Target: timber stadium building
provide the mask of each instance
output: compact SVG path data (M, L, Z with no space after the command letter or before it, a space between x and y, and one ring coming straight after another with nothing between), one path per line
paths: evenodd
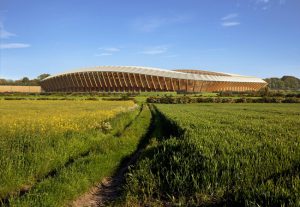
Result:
M41 83L42 89L46 92L130 92L153 91L166 91L189 92L206 92L229 91L256 91L266 86L267 84L264 80L254 77L223 73L198 70L190 70L186 69L174 70L168 70L157 68L130 66L97 66L75 70L47 77Z

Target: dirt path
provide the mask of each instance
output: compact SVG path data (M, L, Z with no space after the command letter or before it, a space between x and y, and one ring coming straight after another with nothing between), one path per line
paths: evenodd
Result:
M171 135L163 133L168 130L163 129L162 121L160 117L157 113L156 109L150 106L151 114L152 114L151 118L151 122L148 131L141 139L136 151L130 157L123 159L115 173L112 177L107 177L102 180L102 182L90 189L90 191L84 194L70 204L70 206L77 207L85 207L106 206L112 203L111 202L116 200L122 193L122 187L124 183L125 179L125 174L127 171L129 166L133 165L136 163L139 156L149 143L150 139L154 137L159 138L163 138Z
M87 207L106 206L116 199L121 195L123 183L125 179L125 174L130 166L135 164L139 156L145 147L146 147L156 128L156 116L152 113L151 121L147 134L142 137L137 149L131 157L123 159L115 173L112 177L107 177L102 180L102 182L91 188L90 191L84 194L71 203L70 206L75 207Z
M112 201L119 197L121 195L122 191L122 185L124 181L125 177L124 176L129 166L134 164L137 160L138 157L142 150L141 149L137 151L136 151L132 157L128 159L124 159L120 166L116 172L112 177L107 177L102 180L102 182L95 186L91 188L89 192L86 193L81 196L76 200L72 202L70 206L75 207L87 207L106 206Z

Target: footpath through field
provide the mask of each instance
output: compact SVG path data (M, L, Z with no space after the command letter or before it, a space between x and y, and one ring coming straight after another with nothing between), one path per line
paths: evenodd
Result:
M143 138L148 131L150 123L151 113L146 105L139 110L130 111L122 113L110 119L109 121L114 128L105 135L101 134L98 138L98 132L94 130L92 134L96 137L90 137L93 141L90 148L75 157L71 157L68 161L64 163L36 181L34 184L18 194L12 196L1 200L0 204L6 206L63 206L68 204L72 200L88 190L92 186L104 178L112 174L118 166L122 160L131 155L136 149L142 136Z

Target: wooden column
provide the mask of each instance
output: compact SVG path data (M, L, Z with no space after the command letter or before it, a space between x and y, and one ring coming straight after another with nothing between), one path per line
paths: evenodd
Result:
M151 88L147 78L148 75L144 75L148 89L148 91L151 91Z
M156 76L157 80L160 90L161 92L162 90L162 89L160 81L158 76Z
M153 87L155 91L157 90L156 87L155 83L153 79L153 77L154 76L150 75Z
M72 90L75 91L76 91L76 85L73 79L71 74L68 74L70 80L72 84Z
M168 89L168 85L167 85L165 77L163 77L163 80L165 87L166 90L169 91Z
M110 88L109 91L113 92L113 88L112 81L109 75L111 74L108 72L106 72L106 76L109 83Z
M138 76L140 80L141 85L143 90L145 91L145 87L143 81L141 77L141 74L138 75Z
M134 88L131 78L132 73L131 75L131 73L127 73L128 78L131 88L131 89L134 93Z
M124 72L122 72L122 75L125 86L126 90L130 91L129 90L129 89L126 78Z
M176 91L175 90L173 82L173 78L170 78L170 80L172 91Z
M114 72L109 73L111 74L113 81L114 84L113 88L114 86L114 91L117 91L118 90L118 86L115 79L115 75Z
M120 85L119 90L120 91L124 91L123 85L120 78L119 73L118 71L117 73L117 77L119 81L119 87Z
M96 79L98 82L100 86L100 91L104 91L105 90L104 86L104 82L101 80L100 76L101 76L100 72L96 72Z
M90 85L90 91L93 91L95 87L93 83L92 82L91 78L90 77L90 73L92 72L86 72L88 81Z
M95 89L96 91L100 91L100 87L96 80L96 79L95 75L96 76L95 72L91 72L92 79L96 87Z

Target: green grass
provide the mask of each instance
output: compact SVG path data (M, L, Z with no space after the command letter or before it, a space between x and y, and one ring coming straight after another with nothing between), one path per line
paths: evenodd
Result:
M11 206L62 206L67 204L77 197L79 195L87 191L94 184L101 181L104 177L112 175L114 171L118 166L123 158L130 156L137 148L141 138L147 133L150 122L151 115L148 107L144 107L141 113L133 122L122 134L121 136L117 137L110 135L106 136L106 138L98 141L87 156L77 159L73 164L60 170L57 175L43 180L36 185L29 193L22 197L13 198L9 201Z
M120 102L102 101L97 102L91 101L2 101L0 103L0 140L0 200L11 196L18 196L19 191L32 187L46 176L63 168L66 164L91 152L94 147L100 143L104 146L109 141L108 137L117 134L122 134L123 130L135 117L138 113L138 110L132 108L130 112L126 112L129 108L134 107L134 103L129 101ZM108 131L104 131L103 126L108 123L112 128Z
M141 140L149 130L151 115L150 110L145 105L142 111L132 108L129 113L127 109L134 106L133 101L101 101L98 96L96 101L83 100L94 96L84 95L74 97L70 95L74 100L54 100L48 101L38 100L0 100L0 199L8 198L9 206L67 206L75 199L104 178L113 174L123 159L131 155L141 145L146 146L137 164L127 175L124 196L116 205L127 206L141 205L156 206L164 205L199 206L300 206L300 130L300 104L246 104L216 104L210 103L197 104L155 105L156 109L152 108L155 126L151 140ZM136 97L137 103L143 103L148 94L141 94ZM60 95L49 95L55 98L64 97ZM26 189L25 194L21 196L20 191Z
M156 137L149 148L145 150L137 165L128 175L125 196L127 205L162 205L168 203L173 205L212 206L300 206L300 129L300 104L216 104L164 105L155 105L162 114L162 121L169 126L162 129L176 135L174 138L168 138Z

